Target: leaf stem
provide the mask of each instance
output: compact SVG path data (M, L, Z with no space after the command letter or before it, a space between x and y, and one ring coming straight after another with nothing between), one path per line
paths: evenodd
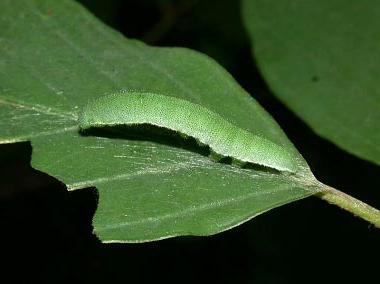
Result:
M377 209L349 195L334 188L321 183L320 185L323 190L315 195L316 196L347 211L350 212L356 216L361 218L367 221L375 226L375 227L380 228L380 211Z

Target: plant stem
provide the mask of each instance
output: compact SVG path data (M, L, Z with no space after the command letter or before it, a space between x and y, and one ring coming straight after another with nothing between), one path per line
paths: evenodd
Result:
M336 205L341 208L369 222L375 226L375 227L380 228L380 211L377 209L349 195L336 189L321 183L322 191L316 194L316 196L328 202L328 203Z

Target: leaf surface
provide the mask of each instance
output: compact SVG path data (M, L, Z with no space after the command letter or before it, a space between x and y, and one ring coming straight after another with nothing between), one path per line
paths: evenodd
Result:
M302 1L243 0L243 11L245 24L253 43L253 50L260 69L265 79L274 93L281 100L320 135L328 139L349 152L380 165L380 92L378 76L380 72L380 36L378 29L380 22L380 2L368 0L347 2L343 0Z
M93 186L99 189L99 205L94 217L94 229L102 241L146 241L180 235L209 235L228 229L272 208L313 194L317 190L313 185L314 179L306 163L272 118L215 62L202 54L184 48L153 48L135 40L127 39L104 25L74 1L11 1L5 0L0 2L0 114L1 118L0 139L2 143L30 140L33 148L32 165L64 182L70 190ZM80 134L77 126L78 112L89 100L118 91L130 89L170 94L203 105L242 128L262 136L284 147L297 161L297 176L258 169L244 169L229 164L213 162L202 149L183 140L149 135L145 132L136 137L130 134L128 129L115 128L89 135Z

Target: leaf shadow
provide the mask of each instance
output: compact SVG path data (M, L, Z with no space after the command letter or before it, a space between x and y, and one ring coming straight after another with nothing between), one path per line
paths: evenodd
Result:
M84 136L95 136L113 139L121 139L137 141L147 141L166 146L174 147L196 153L202 156L207 157L216 162L241 168L264 172L272 174L280 174L282 173L278 170L257 164L239 161L231 157L227 157L217 154L207 145L200 142L195 138L169 129L148 124L139 124L137 125L119 125L113 126L93 127L85 130L81 130L80 134Z
M137 141L146 141L162 145L174 147L194 152L204 156L210 155L210 151L209 147L198 142L195 138L179 133L175 131L160 127L149 125L151 124L140 124L138 125L119 125L115 126L93 127L86 130L82 130L80 133L84 136L96 136L113 139L119 139Z

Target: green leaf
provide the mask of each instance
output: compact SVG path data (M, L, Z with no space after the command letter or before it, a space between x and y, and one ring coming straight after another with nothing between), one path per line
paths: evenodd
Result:
M80 138L76 131L34 139L32 143L34 153L33 166L45 170L64 181L71 190L94 185L99 189L99 204L94 220L95 231L103 241L119 241L138 242L164 238L180 235L209 235L228 229L252 218L257 215L280 205L302 198L316 191L312 185L306 185L291 176L236 167L211 161L208 157L170 145L162 145L148 141L138 141L89 136Z
M277 206L305 197L316 192L315 181L306 163L272 118L218 65L208 57L190 50L179 48L154 48L137 41L127 39L102 24L75 2L69 1L16 1L2 0L0 4L0 111L1 115L0 142L31 140L33 148L32 165L64 182L70 190L93 186L99 189L99 203L94 219L94 229L102 241L146 241L180 235L209 235L225 230ZM170 94L207 107L238 126L268 139L284 147L297 161L297 175L269 171L262 169L246 169L223 163L213 162L200 148L185 141L163 136L153 136L146 132L137 137L131 136L130 129L117 128L82 136L77 129L78 111L90 100L123 89L141 90Z
M243 11L245 24L253 42L253 50L260 69L273 92L281 100L321 136L328 139L349 152L380 165L380 90L379 85L380 61L380 35L378 29L380 25L380 2L368 0L358 1L330 0L308 1L243 0Z

